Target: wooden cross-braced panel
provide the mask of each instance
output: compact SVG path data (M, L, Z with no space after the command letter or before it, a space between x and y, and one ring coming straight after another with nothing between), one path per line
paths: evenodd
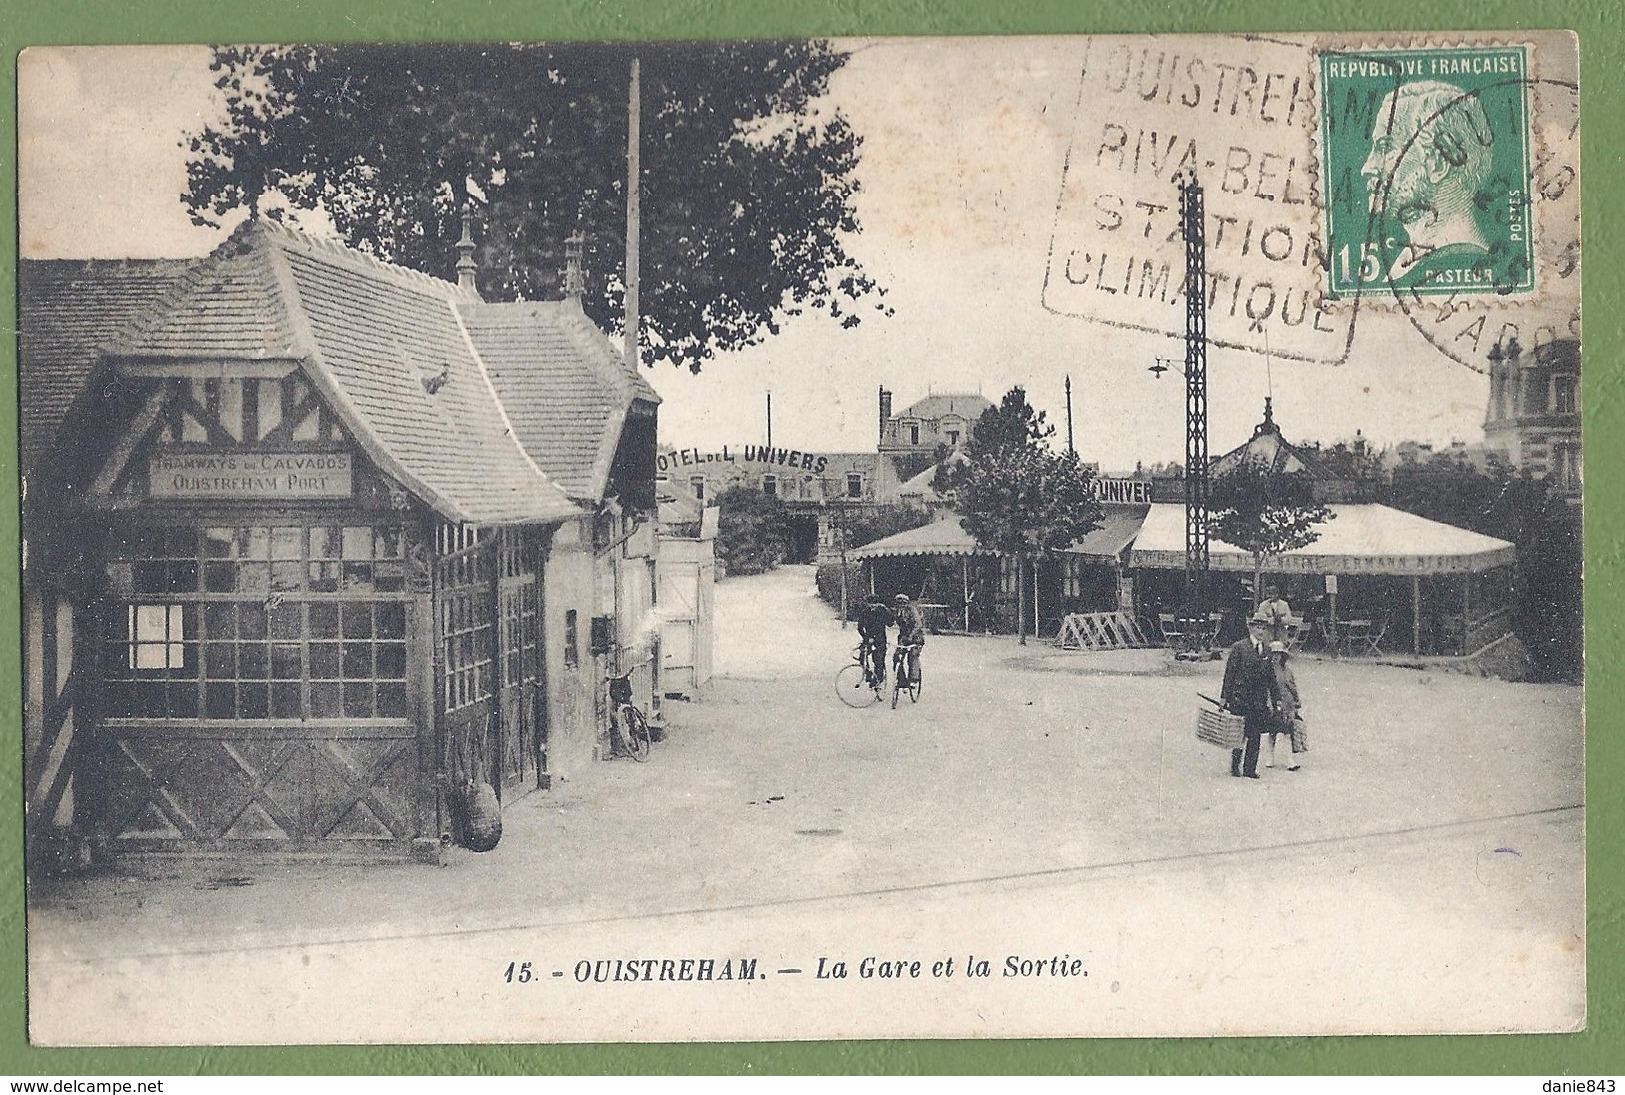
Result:
M324 737L307 734L207 737L156 733L114 737L109 762L109 833L116 843L131 845L230 845L249 841L277 846L295 846L333 840L401 842L414 837L412 804L416 738L405 727L396 736Z

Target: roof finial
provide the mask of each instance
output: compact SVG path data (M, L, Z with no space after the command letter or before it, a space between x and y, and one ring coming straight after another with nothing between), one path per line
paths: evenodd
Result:
M461 236L456 245L458 256L456 265L457 281L459 288L471 291L477 291L476 283L477 265L474 259L475 245L472 235L472 217L471 208L465 203L461 217Z
M579 307L584 290L583 252L585 237L579 228L565 238L565 267L562 288L565 299L575 302Z
M1279 435L1279 430L1273 419L1272 402L1272 396L1266 395L1264 403L1264 410L1263 419L1255 428L1253 435L1254 439L1268 433Z

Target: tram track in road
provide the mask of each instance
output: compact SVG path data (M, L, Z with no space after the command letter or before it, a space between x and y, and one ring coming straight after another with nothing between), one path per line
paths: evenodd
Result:
M184 948L87 955L52 954L50 947L31 948L30 962L42 967L171 960L414 941L464 939L507 933L636 924L724 914L746 914L911 895L964 893L1043 884L1062 884L1120 873L1161 868L1181 869L1226 861L1240 863L1259 857L1276 857L1314 850L1347 851L1382 845L1397 846L1415 838L1462 836L1479 827L1544 819L1583 818L1584 803L1578 803L1488 816L1397 827L1391 829L1123 859L962 878L740 902L604 916L582 916L505 921L398 932L362 933L304 939L250 941Z

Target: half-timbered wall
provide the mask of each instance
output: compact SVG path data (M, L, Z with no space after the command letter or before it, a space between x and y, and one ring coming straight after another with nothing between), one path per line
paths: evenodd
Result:
M186 846L282 848L349 843L399 845L438 833L432 777L437 762L432 701L431 529L418 502L369 463L299 373L282 376L151 378L146 401L101 461L83 510L62 516L86 562L70 587L80 627L77 725L92 728L77 766L79 821L113 849Z

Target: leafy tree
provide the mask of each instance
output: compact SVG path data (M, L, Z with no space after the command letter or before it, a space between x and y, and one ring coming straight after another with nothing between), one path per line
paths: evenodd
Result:
M1021 590L1023 565L1033 566L1038 559L1072 545L1100 524L1101 509L1092 489L1093 473L1072 453L1056 454L1045 443L1054 430L1026 402L1024 391L1018 386L1007 393L999 407L982 413L971 443L967 447L968 462L956 473L956 508L963 528L983 547L1014 558L1017 570L1017 628L1021 643L1027 642Z
M978 417L971 436L961 450L969 461L962 463L945 463L947 453L939 454L937 472L933 477L932 488L940 493L947 493L956 489L969 477L971 464L979 457L992 457L1000 453L1025 451L1033 446L1044 447L1055 432L1055 427L1047 423L1044 412L1036 411L1027 401L1023 387L1018 385L1008 391L998 406L989 408Z
M723 492L715 501L719 508L718 529L715 543L717 555L730 575L760 574L777 567L787 553L788 527L784 502L754 487L734 486Z
M1549 490L1548 485L1493 458L1485 471L1456 454L1436 454L1430 460L1408 463L1396 468L1382 500L1396 508L1515 543L1517 550L1512 628L1524 643L1539 676L1550 679L1578 679L1583 667L1583 540L1579 510Z
M1333 475L1354 485L1355 497L1369 498L1379 492L1386 477L1379 454L1362 439L1354 442L1339 441L1329 445L1314 444L1310 446L1322 467Z
M1312 479L1300 473L1274 473L1261 459L1243 459L1211 484L1208 517L1210 535L1253 555L1255 607L1261 594L1263 562L1268 557L1309 546L1320 537L1314 527L1335 516L1331 510L1315 500Z
M1006 393L997 407L990 408L979 417L964 450L974 461L979 455L1030 450L1035 447L1043 447L1055 432L1055 427L1047 423L1044 412L1036 411L1027 401L1023 387L1015 386Z
M585 235L585 310L607 330L623 328L626 147L630 46L578 42L564 45L344 45L218 48L212 64L227 105L227 120L187 135L189 188L182 197L196 223L210 225L243 207L279 220L288 211L323 210L349 244L386 259L441 276L451 276L462 211L478 196L480 289L489 300L541 299L559 296L565 237L578 229ZM762 342L787 316L822 310L851 327L861 318L854 305L884 294L844 246L859 229L853 206L860 139L841 112L816 103L847 56L821 41L641 44L635 50L641 66L641 324L643 357L699 368L712 354Z

